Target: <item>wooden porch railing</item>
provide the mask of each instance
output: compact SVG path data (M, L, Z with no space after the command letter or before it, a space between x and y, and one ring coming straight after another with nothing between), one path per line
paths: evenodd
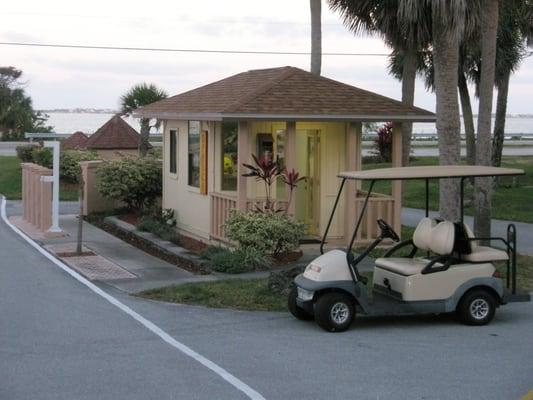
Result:
M372 242L379 234L379 229L376 223L377 219L382 219L392 225L394 220L394 198L383 194L373 193L369 199L366 211L356 238L356 243L361 244ZM359 216L362 210L367 192L362 191L358 191L356 199L356 210L355 215ZM394 229L399 232L399 227L394 226Z
M227 242L227 239L225 235L224 224L230 216L231 210L237 209L237 196L233 196L219 193L212 192L210 193L211 201L211 212L210 235L214 239Z
M376 220L381 218L393 225L394 202L393 198L384 194L373 193L369 199L368 206L356 239L356 244L364 244L372 241L379 235L379 228L377 227ZM213 192L210 193L211 201L211 215L210 234L213 239L228 242L225 233L223 225L230 216L231 210L237 209L237 196ZM247 210L257 210L257 208L263 208L265 204L265 198L257 198L255 199L248 199L246 204ZM366 192L358 191L356 199L356 215L359 215L363 207ZM281 200L274 203L274 208L286 207L287 201ZM400 227L393 227L399 232Z
M266 199L264 198L257 198L253 199L247 199L247 202L246 207L247 211L251 211L264 210L266 203ZM287 205L287 201L285 200L274 200L271 205L271 206L274 210L281 209L285 210L285 209Z

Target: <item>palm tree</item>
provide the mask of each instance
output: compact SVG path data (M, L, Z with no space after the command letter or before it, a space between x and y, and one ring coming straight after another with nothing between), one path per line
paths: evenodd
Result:
M321 0L310 0L311 22L311 73L318 75L322 74L321 73L322 44L321 21Z
M124 115L130 115L138 108L150 104L168 97L167 93L163 90L158 88L153 84L140 83L134 86L130 89L120 98L121 112ZM141 118L140 121L141 128L140 133L140 138L139 153L141 157L145 156L149 147L149 136L152 127L159 128L160 121L156 120L154 124L150 125L151 120L148 118Z
M499 9L499 0L483 0L481 11L481 23L480 27L481 39L481 56L482 64L479 87L479 99L478 128L476 144L476 165L491 165L491 132L493 92L495 80L496 58L496 42L498 29ZM475 182L475 205L474 228L477 237L490 237L492 184L492 178L477 178Z
M340 13L344 23L353 33L370 33L382 38L393 50L390 60L389 71L402 82L402 103L413 106L414 102L414 97L417 67L417 61L420 53L429 45L431 37L431 19L427 8L421 8L417 19L399 19L399 2L384 0L328 0L331 9ZM412 132L412 123L403 123L402 128L402 165L408 165ZM392 66L396 62L393 60L401 60L396 66L396 70Z
M458 83L459 57L459 46L465 33L471 30L474 13L470 6L473 1L468 3L464 0L433 0L421 1L399 0L399 18L416 22L421 14L425 16L430 13L432 29L432 40L435 90L436 96L436 125L438 137L439 161L441 165L451 165L458 164L460 159L460 128L459 107L457 91ZM454 180L440 180L440 213L442 218L456 221L459 217L459 190L458 183Z
M495 166L500 166L504 139L509 83L512 73L516 71L522 61L527 55L527 44L533 34L533 2L529 1L515 0L508 0L500 4L500 17L497 41L496 66L496 86L498 90L496 106L496 114L492 146L492 164Z

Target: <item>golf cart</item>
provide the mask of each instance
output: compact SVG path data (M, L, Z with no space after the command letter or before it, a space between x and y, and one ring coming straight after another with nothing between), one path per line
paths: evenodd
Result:
M524 174L523 170L480 166L425 166L421 167L403 167L339 173L341 184L320 246L321 254L308 265L303 273L296 277L288 301L289 310L298 319L313 319L324 329L331 332L344 331L350 326L357 312L373 316L416 314L435 314L455 312L461 322L471 325L483 325L489 323L494 316L496 308L509 302L530 300L529 294L518 292L516 286L516 228L512 223L508 226L506 238L498 237L480 238L474 236L471 229L464 222L464 180L475 177L515 176ZM377 222L380 230L380 236L359 255L353 253L352 248L363 219L374 185L377 181L411 180L424 180L426 189L426 205L425 216L418 224L411 239L401 242L398 235L388 223L380 218ZM347 180L369 181L369 188L352 236L346 251L336 249L324 253L324 244L344 187ZM460 222L454 222L429 218L429 180L434 179L455 179L460 179ZM375 260L372 282L359 272L358 265L369 253L386 238L398 243L388 250L382 257ZM498 261L507 262L507 271L504 283L494 265ZM483 245L479 243L503 243L504 250ZM409 250L407 257L396 255L399 249Z

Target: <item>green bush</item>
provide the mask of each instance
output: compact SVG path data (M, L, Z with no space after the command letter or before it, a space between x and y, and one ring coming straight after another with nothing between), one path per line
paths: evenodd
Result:
M140 158L127 157L117 160L106 161L97 171L97 189L103 197L114 200L120 201L126 204L128 208L141 211L152 206L162 193L162 167L161 162L148 157Z
M176 232L174 228L165 223L165 221L160 218L155 217L151 216L143 216L136 227L140 230L150 232L164 240L175 242L177 241Z
M34 148L32 152L32 154L33 162L46 168L50 168L50 170L53 166L53 152L51 148Z
M68 150L61 152L60 163L60 175L63 180L67 182L74 183L78 183L81 170L78 162L85 161L90 161L98 159L97 153L93 151Z
M239 212L234 212L224 225L227 237L236 242L243 248L252 248L257 250L264 254L270 254L276 256L297 249L301 238L305 232L305 224L292 220L288 217L282 214L250 212L243 213Z
M220 272L235 274L266 268L270 265L270 261L263 253L256 249L250 247L246 248L229 249L221 247L211 246L202 253L201 257L208 260L209 264L213 270Z
M18 158L22 161L20 162L30 163L34 161L33 158L33 153L34 149L38 148L39 146L35 144L26 144L24 145L18 146L16 147L16 151Z

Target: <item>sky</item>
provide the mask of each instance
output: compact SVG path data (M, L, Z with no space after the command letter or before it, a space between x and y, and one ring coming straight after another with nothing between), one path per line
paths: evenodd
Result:
M65 1L20 0L0 3L0 42L28 42L103 46L216 49L306 52L310 50L310 23L309 0L205 0L192 2L180 0L123 1L119 0ZM248 70L290 65L309 70L310 56L175 53L17 47L0 45L0 63L23 69L27 92L31 95L36 109L67 108L118 108L119 97L136 83L146 82L154 83L172 95ZM349 56L323 56L322 75L397 99L401 97L401 84L387 74L387 57ZM323 0L322 10L323 52L364 53L388 53L388 49L379 38L352 34L342 25L339 15L331 12ZM524 62L511 81L508 109L510 114L533 113L530 99L533 92L533 56ZM417 81L415 105L434 111L436 98L425 90L423 82Z

